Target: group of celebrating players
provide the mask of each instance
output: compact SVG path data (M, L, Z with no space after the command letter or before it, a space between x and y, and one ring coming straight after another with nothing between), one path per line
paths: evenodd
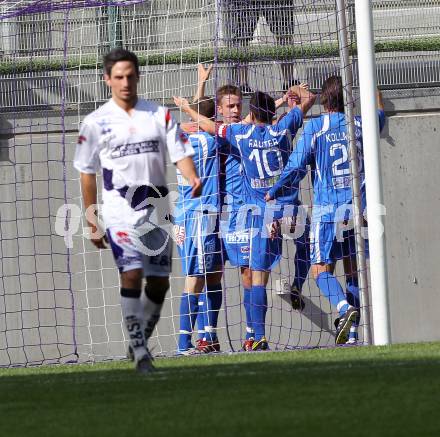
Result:
M352 197L346 121L344 111L341 77L331 76L324 81L320 98L324 112L306 124L294 149L292 141L317 97L304 84L293 86L279 101L258 90L250 97L250 114L242 120L242 95L238 86L226 85L217 89L215 101L204 96L204 85L211 71L199 65L199 88L192 105L186 99L175 97L175 103L192 118L192 123L182 124L183 133L165 108L138 98L139 65L135 54L122 49L115 49L104 58L105 79L112 92L112 99L84 119L81 129L74 164L80 172L83 197L86 209L96 203L96 173L101 167L103 176L103 217L107 233L100 232L94 213L87 218L92 230L92 242L100 249L109 241L121 278L121 308L130 340L130 352L140 373L149 373L154 369L147 342L158 320L169 282L172 249L164 228L151 225L155 201L168 193L165 175L165 149L176 166L179 196L173 214L173 229L185 277L185 288L181 297L178 354L217 352L220 348L216 330L222 299L222 277L225 260L240 269L246 318L246 334L242 348L247 351L266 350L265 322L267 307L266 288L271 270L279 263L282 251L281 223L288 223L291 228L299 225L300 181L311 171L313 183L313 203L311 223L303 219L304 232L295 240L295 278L290 292L293 309L303 310L304 306L301 290L310 268L319 290L340 313L336 323L336 344L354 343L358 340L359 310L360 305L353 232L348 225L352 212ZM333 272L337 260L343 258L346 281L345 292ZM362 168L362 129L360 117L355 118L355 132L360 164ZM384 123L383 105L379 94L379 118L381 129ZM288 111L276 120L277 107L288 105ZM197 321L199 336L194 347L191 338ZM141 299L142 277L146 277L145 296ZM364 190L363 171L360 183ZM342 222L341 236L338 228Z

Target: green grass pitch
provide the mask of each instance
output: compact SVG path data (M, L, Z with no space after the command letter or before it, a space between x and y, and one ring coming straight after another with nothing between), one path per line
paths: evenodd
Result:
M157 372L153 375L143 376L136 374L129 362L114 362L90 365L72 365L0 370L0 433L1 437L24 436L180 436L269 436L355 436L417 437L440 436L440 342L376 347L362 347L266 353L255 353L162 359L156 359Z

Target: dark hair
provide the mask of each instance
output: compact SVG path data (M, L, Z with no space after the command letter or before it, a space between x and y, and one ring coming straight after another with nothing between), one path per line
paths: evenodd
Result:
M219 105L223 97L227 95L233 95L238 96L241 100L242 96L241 89L233 85L225 85L217 89L216 94L216 101L217 105Z
M322 86L321 96L320 100L325 109L329 111L344 112L343 88L342 83L342 78L339 76L331 76L325 80Z
M253 95L250 101L250 110L257 120L267 124L271 123L275 115L276 110L275 103L273 98L267 94L260 91L256 91Z
M111 76L112 68L117 62L124 61L132 62L135 68L137 76L139 76L139 62L137 57L134 53L124 49L120 48L115 48L105 55L103 59L104 68L104 72L109 76Z
M214 99L206 96L201 96L200 99L199 99L195 101L190 105L192 109L193 109L199 113L199 114L211 119L215 118L215 106Z

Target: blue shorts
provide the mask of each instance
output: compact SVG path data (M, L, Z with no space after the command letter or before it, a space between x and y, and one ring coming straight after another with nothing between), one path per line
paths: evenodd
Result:
M228 260L232 266L249 267L250 239L246 212L238 211L230 211L225 219L226 220L221 220L220 225L221 236L223 244L224 256L224 261Z
M341 258L356 257L355 233L353 229L343 230L343 226L338 228L338 223L332 222L312 222L310 233L311 255L311 264L320 264L318 263L332 264ZM366 255L368 258L368 240L365 240Z
M204 212L188 210L182 215L174 220L173 232L182 264L182 268L184 276L196 276L219 271L222 265L222 259L221 244L218 235L218 214L215 212Z
M261 208L259 212L249 213L248 218L250 233L250 259L249 266L251 270L262 271L270 271L280 262L282 251L282 237L280 231L274 239L270 239L270 227L274 219L280 219L282 215L282 212L280 212L267 216L268 208Z

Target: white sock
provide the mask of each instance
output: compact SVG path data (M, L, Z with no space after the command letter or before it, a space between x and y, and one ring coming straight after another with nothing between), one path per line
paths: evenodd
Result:
M139 361L146 353L146 345L144 337L144 322L142 305L140 299L141 298L134 298L121 296L121 305L122 313L125 324L130 340L130 344L133 350L135 361Z
M147 342L150 337L151 337L152 333L160 318L161 311L163 306L163 303L158 304L154 302L147 296L145 296L143 311L145 323L145 341Z

